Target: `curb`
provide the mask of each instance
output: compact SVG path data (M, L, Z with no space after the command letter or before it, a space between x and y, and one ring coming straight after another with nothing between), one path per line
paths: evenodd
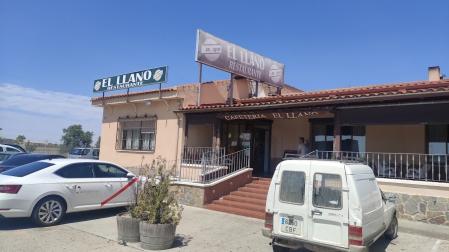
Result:
M401 232L420 235L444 240L449 240L449 226L430 224L417 221L411 221L402 219L398 219L399 225L399 232Z

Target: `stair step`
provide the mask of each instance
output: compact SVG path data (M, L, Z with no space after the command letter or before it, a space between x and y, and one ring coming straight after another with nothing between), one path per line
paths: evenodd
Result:
M223 199L219 200L216 200L211 203L214 204L232 207L254 211L263 212L265 212L265 205L255 204L248 203L230 200Z
M220 205L212 203L205 206L208 209L222 212L240 215L259 219L264 219L265 217L265 212L255 211L244 209L237 208L229 206Z
M266 203L266 200L264 199L258 199L246 197L244 197L236 195L228 195L223 197L224 200L241 202L244 203L248 203L257 205L265 207Z
M272 181L260 180L254 180L250 183L265 185L268 185L269 186L271 182Z
M257 177L253 177L253 180L266 181L267 181L271 182L272 178Z
M245 187L247 186L243 187L242 187L238 189L238 191L247 192L255 193L260 194L262 194L266 196L268 192L268 189L263 189L257 188Z
M253 198L257 199L266 200L267 195L265 194L256 193L250 192L238 191L234 191L229 194L234 195L236 195L237 196Z
M269 189L269 185L258 184L256 183L251 183L244 186L246 187L255 188L264 189L268 190Z

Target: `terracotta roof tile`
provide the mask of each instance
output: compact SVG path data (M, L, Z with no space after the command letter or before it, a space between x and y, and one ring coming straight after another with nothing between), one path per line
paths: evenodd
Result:
M232 105L222 104L203 104L199 106L190 106L180 109L183 111L195 111L219 109L237 107L254 107L264 105L287 104L295 103L297 104L320 101L340 101L344 102L344 100L371 97L383 97L414 94L445 92L449 95L449 79L437 81L422 81L403 83L364 86L360 87L346 88L298 93L276 96L252 98L236 100L236 103Z

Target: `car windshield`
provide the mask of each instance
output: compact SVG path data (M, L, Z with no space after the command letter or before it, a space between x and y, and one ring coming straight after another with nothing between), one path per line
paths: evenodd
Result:
M34 162L32 163L31 163L20 166L14 168L1 173L3 175L19 177L23 177L43 169L48 167L54 165L54 164L46 162Z
M72 150L70 153L70 154L75 155L87 155L87 154L89 151L89 149L77 148L73 149Z

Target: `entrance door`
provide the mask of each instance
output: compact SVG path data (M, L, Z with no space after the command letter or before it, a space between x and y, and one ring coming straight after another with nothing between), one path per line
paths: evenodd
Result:
M311 196L308 201L310 208L309 213L310 223L308 232L310 240L316 242L344 248L348 248L348 227L349 223L348 214L348 191L343 189L347 187L344 169L336 169L335 164L333 163L320 162L317 164L316 162L312 164L310 178L312 182L311 187Z
M262 176L269 175L270 145L270 130L266 127L257 127L257 125L254 129L253 145L253 149L252 153L253 155L252 162L252 166L254 170L254 174L257 176Z

